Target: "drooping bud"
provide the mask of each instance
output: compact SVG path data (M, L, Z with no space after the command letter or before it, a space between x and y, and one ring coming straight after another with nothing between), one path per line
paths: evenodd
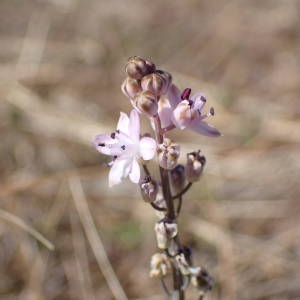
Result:
M134 98L134 100L133 100L138 110L144 113L150 117L152 117L156 115L158 110L158 105L156 96L151 92L149 91L141 91L143 92L137 94Z
M176 259L178 267L183 275L189 275L190 273L190 266L184 254L185 253L181 253L177 255L176 255L175 259Z
M121 89L124 95L129 98L132 99L140 92L142 91L141 85L139 80L134 79L130 77L127 77L124 81L121 86Z
M162 221L155 224L155 229L158 247L158 248L162 249L166 249L169 247L171 239L172 239L176 236L178 232L177 225L175 222L168 222Z
M127 63L125 67L125 70L129 77L139 80L141 80L143 76L144 76L154 71L155 70L155 66L152 62L144 60L144 59L138 56L134 56L129 58Z
M156 198L158 191L158 185L157 181L151 178L151 176L147 175L140 183L141 195L145 202L153 202Z
M171 264L170 260L165 253L157 253L152 256L150 264L150 277L156 277L160 278L164 277L170 273L171 269Z
M146 91L150 91L154 94L158 96L159 96L166 93L167 92L171 82L171 75L169 75L169 73L162 71L155 71L157 72L153 73L147 75L142 78L141 83L142 89Z
M179 144L172 142L169 138L165 138L163 143L159 145L158 146L157 150L159 163L162 168L170 170L176 167L180 152L180 148Z
M185 183L185 167L182 165L180 164L170 171L170 179L172 186L173 189L176 193L181 191L184 187Z
M186 170L186 178L188 182L194 182L198 181L203 171L204 166L206 162L206 160L204 156L200 154L200 150L198 151L187 154L187 162L185 170Z

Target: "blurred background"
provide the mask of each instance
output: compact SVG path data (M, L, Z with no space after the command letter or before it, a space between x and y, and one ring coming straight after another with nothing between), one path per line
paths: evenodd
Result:
M67 299L114 299L113 294L123 300L120 283L129 299L152 300L164 299L159 282L149 278L149 259L156 249L153 227L156 217L152 209L140 199L136 186L126 181L109 191L107 183L108 169L102 165L107 160L90 145L93 135L113 131L120 111L129 112L132 106L120 91L126 58L137 55L153 60L157 66L172 73L175 84L182 89L186 87L206 93L209 105L215 106L216 114L210 121L225 135L217 140L186 132L177 132L173 137L182 144L182 159L186 152L201 148L208 161L203 178L185 197L180 222L181 240L193 247L195 264L205 266L216 279L216 285L206 299L300 299L300 187L299 183L300 173L300 104L300 2L296 0L233 0L229 1L189 0L156 1L138 0L25 0L0 0L0 130L1 134L0 153L0 300ZM187 299L197 299L191 287ZM116 276L111 273L111 264Z

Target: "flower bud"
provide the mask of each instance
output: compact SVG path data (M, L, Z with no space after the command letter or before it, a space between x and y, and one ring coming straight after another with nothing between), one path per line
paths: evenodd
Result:
M147 75L142 78L141 83L142 89L146 91L150 91L154 94L158 96L159 96L166 93L170 84L170 80L171 76L167 72L159 71L154 72L156 73L152 73Z
M127 77L124 81L121 86L121 89L124 95L129 98L132 99L136 96L135 95L142 91L141 85L139 80L134 79L130 77Z
M185 167L182 165L180 164L170 171L170 179L172 186L173 189L176 193L181 191L184 187L185 183Z
M158 191L158 185L157 181L153 179L149 176L147 175L139 184L140 186L142 197L146 202L153 202L156 198Z
M157 99L155 95L149 91L142 91L141 93L137 94L134 98L134 102L138 110L144 113L150 117L152 117L156 115L158 110L158 106Z
M152 62L144 60L144 59L138 56L134 56L129 58L127 63L125 67L125 70L129 77L139 80L143 78L142 77L154 71L155 70L155 66Z
M175 237L176 236L178 232L177 225L175 222L167 222L164 221L156 223L155 228L156 235L158 247L161 249L166 249L169 247L171 239Z
M165 84L164 85L164 89L162 90L162 94L168 93L167 92L172 83L172 78L171 74L165 71L161 70L157 70L157 73L161 75L164 80Z
M198 152L194 152L187 154L187 162L185 170L186 170L186 178L188 181L189 182L194 182L198 181L203 171L204 166L206 162L206 160L204 156L200 154L200 149Z
M162 168L170 170L176 167L180 152L180 146L176 143L172 142L169 138L165 138L163 143L159 145L158 146L157 150L159 163Z
M147 60L145 60L147 67L148 74L155 72L156 68L155 64L151 61Z
M157 253L152 256L150 264L150 277L157 277L161 278L164 277L170 273L171 269L171 263L169 259L166 254L162 253Z

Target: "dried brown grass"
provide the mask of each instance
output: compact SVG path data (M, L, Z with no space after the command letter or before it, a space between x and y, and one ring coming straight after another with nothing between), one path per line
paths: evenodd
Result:
M107 187L107 169L101 166L102 158L89 144L94 134L112 129L120 111L129 111L130 105L121 94L119 87L123 74L123 65L127 56L138 55L148 57L174 74L175 82L182 88L188 86L205 92L217 111L213 122L225 134L220 140L209 139L191 134L175 136L184 143L183 151L201 148L207 157L208 163L204 178L185 199L181 225L185 242L193 246L195 261L206 266L217 279L216 287L206 299L300 299L300 223L299 219L300 171L299 145L300 113L299 0L237 1L145 1L112 1L72 0L26 1L5 0L0 3L1 16L0 23L0 93L1 169L0 208L0 299L114 299L163 299L159 284L148 277L148 260L155 249L152 227L155 218L149 207L141 201L133 185L125 183L110 191ZM46 250L44 237L56 246L54 251ZM193 299L192 291L187 299Z

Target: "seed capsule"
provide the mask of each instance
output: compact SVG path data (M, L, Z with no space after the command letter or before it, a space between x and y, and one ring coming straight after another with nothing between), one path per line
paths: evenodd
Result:
M178 266L180 270L183 275L190 275L190 266L184 254L185 253L181 253L181 254L176 255L175 259L176 259Z
M185 170L186 170L186 178L188 182L195 182L199 180L206 162L206 160L204 156L200 154L200 150L198 151L187 154L187 162Z
M201 267L191 267L190 270L190 272L192 276L191 281L192 285L198 289L200 291L205 292L212 289L213 283L214 283L214 279L207 271L207 270Z
M145 202L153 202L156 198L158 191L158 185L157 181L153 179L149 176L146 176L139 184L140 186L142 197L143 198Z
M170 170L176 167L180 152L180 148L179 144L172 142L169 138L165 138L163 143L159 145L158 146L157 150L159 163L162 168Z
M164 277L170 273L171 269L171 264L170 260L165 253L157 253L152 256L150 264L150 277L156 277L160 278Z
M162 221L164 222L160 222L156 223L155 227L155 231L157 240L158 248L163 249L167 249L169 246L172 238L174 238L177 234L178 233L177 224L174 222L168 222Z

